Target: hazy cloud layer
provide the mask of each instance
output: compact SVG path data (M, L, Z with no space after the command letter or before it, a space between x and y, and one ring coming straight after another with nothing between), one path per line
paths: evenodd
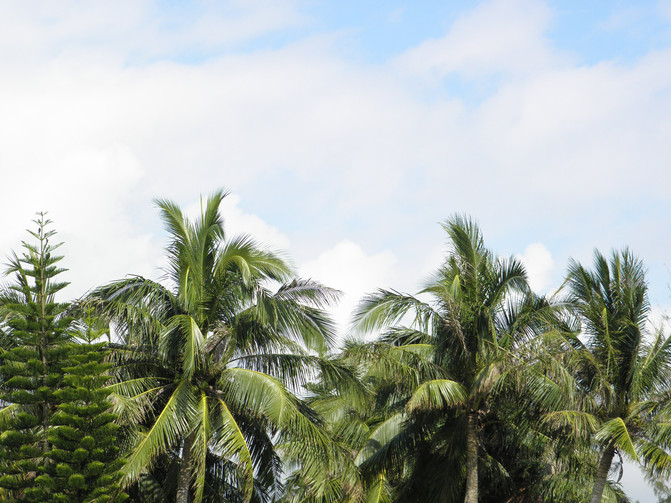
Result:
M442 238L435 224L455 211L472 213L504 254L520 254L526 243L541 241L561 265L569 254L588 259L591 248L631 244L654 263L664 261L665 248L658 244L671 237L663 219L667 209L669 135L671 131L671 49L660 49L629 64L611 60L583 66L554 47L547 33L555 13L541 1L485 2L459 16L442 37L426 41L379 66L342 57L337 48L343 34L311 35L271 49L241 49L256 38L311 23L297 4L273 2L204 4L187 12L161 10L153 2L133 2L113 7L91 3L28 8L24 2L3 3L2 71L13 78L0 81L0 160L8 187L21 187L28 174L34 180L28 188L7 191L0 204L11 215L2 238L3 250L16 243L34 210L49 209L64 235L110 254L103 262L117 275L137 262L143 270L156 260L155 237L159 223L149 200L167 196L187 205L216 187L227 186L243 197L247 213L255 213L294 244L292 251L299 261L309 261L345 237L368 249L390 249L418 273ZM473 98L452 87L453 78L483 91Z

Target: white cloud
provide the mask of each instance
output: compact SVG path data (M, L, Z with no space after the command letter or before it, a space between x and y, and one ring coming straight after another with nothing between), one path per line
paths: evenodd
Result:
M538 72L563 60L552 49L544 34L550 22L551 12L545 3L534 0L492 0L480 4L471 11L459 17L443 37L426 41L402 55L397 62L401 67L410 71L441 77L451 73L456 73L469 78L486 76L498 73L511 74Z
M136 157L124 145L111 145L105 148L80 145L57 153L58 148L30 149L22 152L23 157L19 159L21 150L5 149L5 165L24 166L19 170L7 172L4 179L10 189L5 191L0 206L7 217L2 220L3 233L0 239L0 249L5 257L12 250L21 254L20 240L32 241L24 229L35 229L32 223L37 211L47 211L47 217L53 221L51 229L58 231L55 242L64 241L63 247L59 251L66 257L62 265L70 269L61 279L72 282L65 294L77 297L94 286L131 273L154 275L157 256L152 247L152 237L135 224L128 211L133 199L129 197L138 182L142 179L143 171Z
M263 246L267 246L277 251L288 251L290 247L290 241L288 236L275 227L268 224L256 215L243 212L238 206L240 199L237 195L229 195L224 201L221 208L225 221L225 227L229 235L249 234Z
M184 4L177 2L159 4L149 0L120 0L113 3L85 2L67 0L55 3L44 0L30 3L9 0L0 4L0 17L3 29L0 33L0 54L5 62L22 67L62 57L72 57L132 63L143 63L162 57L186 59L210 56L213 52L281 30L305 24L309 20L300 14L293 1L279 2L270 0L203 2Z
M406 7L396 7L387 14L386 21L391 24L397 24L401 22L406 12Z
M567 216L574 212L582 214L595 203L597 212L606 204L621 207L643 194L664 197L662 191L671 179L665 165L668 148L660 136L671 132L671 124L665 111L671 110L671 70L671 50L654 54L631 66L619 66L612 63L549 72L523 83L504 87L477 110L475 129L484 139L481 149L488 152L488 160L497 167L499 180L503 183L505 178L525 183L507 184L513 197L531 193L536 194L537 210L551 218L557 218L557 204L566 209Z
M421 270L421 278L428 278L436 272L443 264L446 258L446 246L435 247L435 248L429 252L428 256L424 260Z
M186 204L220 186L231 188L247 206L230 196L225 211L229 231L251 231L259 240L305 258L326 255L329 244L348 238L363 250L388 250L388 255L362 253L363 260L378 257L351 282L355 297L379 286L413 289L441 258L436 222L457 211L472 213L488 231L486 241L514 239L527 243L551 237L568 250L552 250L553 257L575 255L574 249L626 240L645 256L664 257L670 236L663 216L671 177L667 168L671 130L671 51L662 49L628 65L611 62L581 66L569 63L545 37L553 13L541 1L486 2L458 18L443 37L419 45L388 65L349 61L339 56L332 37L317 37L280 47L241 54L224 47L306 21L292 3L218 11L208 18L208 3L196 17L209 23L207 30L187 15L172 33L166 15L156 14L153 2L130 2L117 8L91 3L80 9L27 8L22 1L1 5L0 72L11 77L0 81L0 162L5 190L0 204L4 219L0 250L15 248L35 210L48 209L64 239L77 291L127 273L153 274L163 250L156 236L161 226L150 198L163 196ZM509 76L480 104L437 93L424 93L427 76L458 74L477 83L498 75ZM660 204L656 214L645 216L642 202ZM206 61L188 60L189 51L209 53ZM638 234L646 222L656 223L647 237ZM247 33L226 35L231 22ZM522 227L547 234L520 236ZM275 8L283 10L276 23L268 21ZM392 272L391 257L403 266Z
M616 31L630 28L636 24L645 14L646 7L641 4L637 6L629 6L622 8L613 10L609 16L598 25L600 29L607 31Z
M527 273L530 286L535 291L541 293L547 290L551 282L554 265L554 261L550 251L541 243L534 243L527 246L523 254L517 257L524 263Z
M344 335L351 320L351 316L357 304L365 294L374 292L377 288L386 287L394 283L397 261L393 253L387 250L370 255L359 245L349 240L343 240L331 248L324 251L317 258L300 265L299 270L301 276L319 281L327 286L341 290L344 294L339 303L332 313L339 327L340 335Z
M224 199L220 207L221 213L224 219L224 227L226 234L229 238L240 235L250 235L261 247L267 247L279 252L286 252L290 247L290 242L289 237L281 232L275 227L268 224L256 215L244 212L239 206L241 198L235 194L228 194ZM187 205L183 211L187 218L193 219L197 218L201 211L201 201ZM202 203L206 200L207 194L202 195Z

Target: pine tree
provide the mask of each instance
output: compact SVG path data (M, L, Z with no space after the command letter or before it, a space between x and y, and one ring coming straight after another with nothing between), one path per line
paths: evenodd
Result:
M77 335L84 340L82 344L72 343L68 345L69 366L64 368L64 387L55 393L61 401L58 410L51 418L52 428L48 438L54 448L47 454L55 463L49 467L49 474L54 488L53 501L60 503L120 503L128 497L120 491L120 469L124 461L118 457L118 448L116 444L116 433L118 426L114 423L116 416L110 412L111 403L107 400L111 392L103 387L110 378L106 372L112 365L104 360L109 353L105 343L93 343L106 332L97 330L95 320L89 314L83 321L83 331Z
M24 254L12 256L7 274L14 274L14 283L5 288L0 296L0 300L6 319L5 331L12 340L12 348L3 351L0 357L0 399L4 407L0 413L0 488L5 488L7 501L48 501L50 489L49 481L44 472L49 459L43 455L51 449L48 434L50 418L59 400L55 393L62 384L62 370L71 319L65 314L68 305L56 302L54 295L68 284L56 281L56 277L65 270L56 265L63 257L52 254L61 244L52 245L49 240L56 232L46 229L51 222L41 212L36 220L37 230L28 232L38 241L35 245L23 242Z

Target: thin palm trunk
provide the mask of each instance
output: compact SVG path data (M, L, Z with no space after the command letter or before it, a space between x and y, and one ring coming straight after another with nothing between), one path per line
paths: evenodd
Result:
M605 450L602 456L596 478L594 484L590 503L600 503L602 499L602 496L615 452L615 449L613 445L609 445Z
M195 437L195 433L191 433L184 441L178 477L178 483L176 495L176 503L189 503L189 493L192 463L192 449Z
M466 444L466 491L464 503L478 503L478 461L477 457L478 453L477 424L477 413L468 413Z

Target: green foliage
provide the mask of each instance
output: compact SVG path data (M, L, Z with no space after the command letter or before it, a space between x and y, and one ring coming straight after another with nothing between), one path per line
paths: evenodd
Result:
M129 449L128 460L123 469L126 484L138 483L131 491L148 495L167 494L172 501L247 501L254 497L271 498L277 489L281 466L274 442L300 438L327 451L329 445L314 414L289 390L318 373L322 359L314 355L325 353L334 335L334 326L321 309L335 299L337 293L311 281L292 279L292 270L279 254L263 249L247 236L227 238L219 208L225 194L217 191L204 203L200 217L193 222L186 218L179 207L170 201L156 201L171 238L167 250L166 286L138 276L99 288L88 298L102 316L115 325L120 341L116 384L112 385L122 420L130 425L123 433ZM164 488L158 492L151 481L158 481ZM276 291L269 290L271 284L281 283ZM219 481L211 474L226 473Z
M601 490L607 479L613 453L641 463L653 474L671 473L671 438L667 435L669 420L668 395L669 377L671 373L671 342L660 330L653 334L648 333L647 325L650 308L643 263L626 249L620 252L614 251L609 260L596 250L592 271L573 261L569 263L568 283L572 306L582 322L585 343L575 348L581 365L574 368L576 380L585 395L578 401L573 401L574 409L569 413L578 413L589 420L589 428L577 428L591 441L601 456L601 463L595 480L592 501L599 501Z
M482 236L473 222L456 216L444 225L453 247L443 266L418 297L383 289L365 297L356 314L356 326L362 332L383 331L377 341L369 343L348 343L338 360L360 378L359 388L323 378L320 384L310 387L310 403L325 419L338 455L333 463L306 449L294 458L297 466L288 480L286 502L329 501L363 502L369 500L463 502L467 477L476 477L480 484L478 501L544 501L562 503L586 500L595 471L596 453L588 444L575 442L560 449L552 434L557 432L542 422L549 407L563 404L568 388L578 389L570 366L576 327L564 304L537 297L528 290L523 267L513 259L499 259L484 247ZM467 471L468 425L473 417L477 470ZM568 417L554 415L555 423ZM616 492L609 488L609 498Z
M396 458L407 458L404 472L399 473L399 497L447 501L463 499L464 484L468 481L474 482L477 496L478 463L467 468L467 445L476 445L481 466L486 472L488 464L505 474L498 459L483 456L487 439L483 433L486 421L506 380L513 377L526 357L520 350L548 328L542 321L543 313L551 311L552 307L529 294L524 267L514 259L500 259L487 249L477 225L466 218L455 216L443 224L452 245L444 264L420 293L431 299L427 302L413 296L382 290L366 297L355 314L359 330L387 329L386 341L393 347L406 347L418 344L423 350L415 355L424 361L423 366L434 365L436 377L420 379L394 398L403 405L405 417L394 435L376 440L378 430L374 430L360 457L361 468L378 471L390 470ZM387 372L383 379L393 384L399 377ZM396 326L401 320L410 320L411 326ZM437 472L450 473L450 477L440 476ZM472 417L474 428L467 429ZM394 351L388 348L385 353L390 356Z
M0 308L5 316L3 331L8 342L0 357L0 400L6 405L1 414L0 427L0 487L6 488L7 500L43 501L47 499L51 488L41 475L51 463L43 456L50 448L48 430L50 418L60 400L57 391L62 385L62 371L67 350L64 345L69 338L71 319L66 313L67 304L57 303L54 296L68 283L59 282L55 279L63 270L56 265L63 258L53 254L59 245L49 242L55 232L47 229L50 222L42 213L35 221L37 229L28 233L37 240L36 244L23 243L24 251L21 257L15 255L11 258L8 273L13 275L14 282L3 288L0 294Z
M486 248L476 223L458 215L443 224L451 246L443 265L417 296L381 289L365 297L355 313L354 331L378 335L371 343L349 340L338 354L330 353L336 329L324 311L338 293L312 281L296 279L285 258L245 237L227 237L219 207L226 194L217 191L202 205L200 217L190 221L172 201L156 201L170 236L164 282L134 276L97 288L85 301L71 305L58 303L54 297L66 285L56 280L61 271L44 214L36 220L35 244L23 243L24 253L9 260L13 281L0 292L0 501L80 503L119 503L128 498L145 503L273 503L529 502L565 503L583 501L621 503L628 501L614 474L621 473L623 457L643 464L662 502L670 499L667 479L671 471L671 342L662 331L648 332L649 307L643 264L626 249L607 258L597 252L592 270L570 261L566 299L538 297L529 290L523 265L514 258L502 259ZM114 323L114 341L107 324Z
M90 330L84 334L89 341L82 344L74 343L68 345L68 366L63 368L65 387L55 392L61 403L52 417L49 439L53 448L46 454L53 462L48 468L48 483L53 489L53 500L64 503L103 503L124 501L127 497L120 489L120 469L125 462L119 456L116 434L119 427L114 422L117 416L108 412L112 405L109 400L111 390L105 387L110 378L107 372L113 364L104 361L110 352L105 349L107 343L91 343ZM92 320L89 316L88 327Z

